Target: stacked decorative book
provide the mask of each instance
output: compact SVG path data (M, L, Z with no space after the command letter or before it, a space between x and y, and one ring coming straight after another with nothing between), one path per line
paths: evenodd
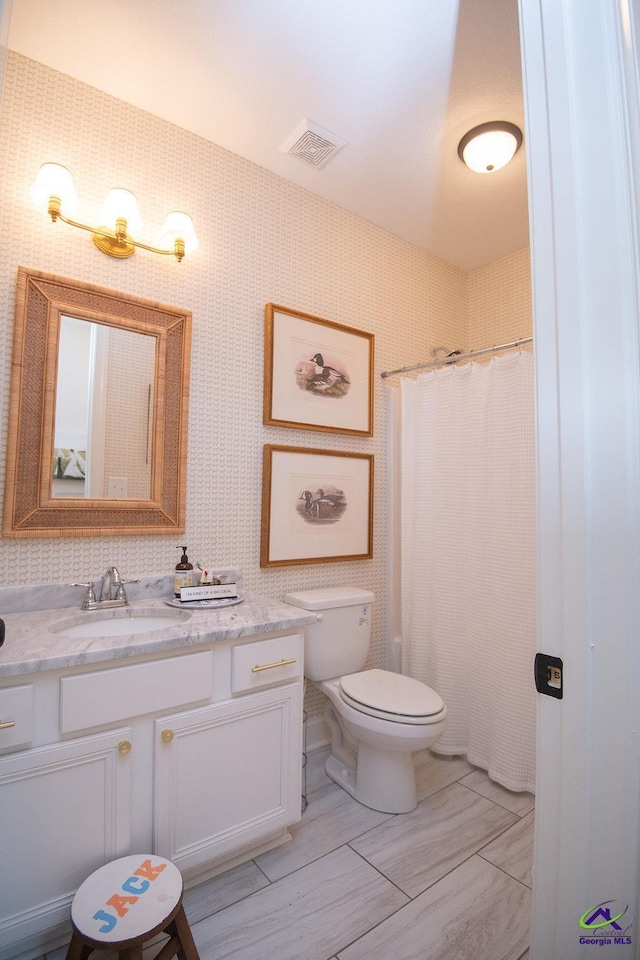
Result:
M179 599L182 602L191 602L201 600L214 600L238 597L237 582L221 583L202 584L188 587L181 587Z

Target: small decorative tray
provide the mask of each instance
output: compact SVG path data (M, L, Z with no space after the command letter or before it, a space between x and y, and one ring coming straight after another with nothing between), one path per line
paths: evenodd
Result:
M172 607L194 609L206 609L219 608L239 604L245 599L245 595L239 594L235 597L229 597L214 599L207 599L192 601L182 601L174 597L167 597L164 602Z

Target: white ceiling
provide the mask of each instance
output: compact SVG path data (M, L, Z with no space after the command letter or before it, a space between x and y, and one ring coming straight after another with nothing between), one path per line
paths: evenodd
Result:
M491 119L508 120L523 128L517 0L12 0L8 47L206 138L331 201L463 269L473 269L528 245L525 149L520 150L510 165L492 175L473 174L457 157L457 144L467 129ZM349 142L321 170L279 150L280 146L304 118L313 121Z

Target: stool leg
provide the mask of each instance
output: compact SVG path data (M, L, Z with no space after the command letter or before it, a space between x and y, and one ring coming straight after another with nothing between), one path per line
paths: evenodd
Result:
M128 948L120 949L118 953L118 960L142 960L143 956L143 944L138 944Z
M175 927L175 930L180 943L180 947L177 954L180 960L200 960L190 927L185 914L183 906L181 905L171 925Z
M86 945L80 935L74 930L68 949L66 956L66 960L87 960L93 949L92 947Z

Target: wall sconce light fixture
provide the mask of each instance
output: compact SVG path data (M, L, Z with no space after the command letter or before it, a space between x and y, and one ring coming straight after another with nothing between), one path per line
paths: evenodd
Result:
M64 167L56 163L46 163L41 166L31 191L32 198L47 211L54 223L59 219L66 223L92 233L94 244L103 252L116 258L128 258L134 253L136 247L158 254L175 256L178 261L198 247L198 241L191 218L187 213L173 212L168 215L163 230L161 240L166 248L157 248L133 239L130 233L137 233L143 224L134 194L120 187L110 190L103 207L102 215L104 224L114 224L113 230L108 226L92 227L70 219L69 214L74 213L77 206L77 196L70 172Z
M479 173L492 173L504 167L512 158L520 147L523 138L520 129L512 123L501 121L493 121L476 126L463 137L458 146L458 154L461 160L472 170Z

